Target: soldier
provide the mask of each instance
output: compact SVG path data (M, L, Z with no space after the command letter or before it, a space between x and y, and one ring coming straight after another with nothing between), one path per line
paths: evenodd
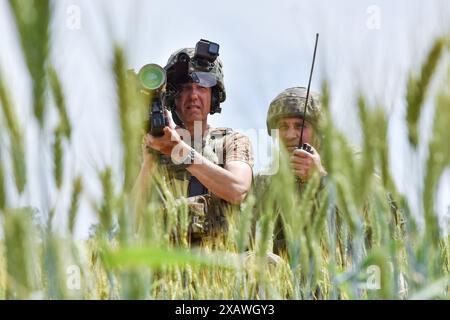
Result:
M275 98L271 103L268 111L267 120L267 127L269 135L271 135L271 130L278 129L281 142L288 152L292 154L290 158L293 172L301 181L306 182L311 176L316 171L323 176L327 173L322 165L319 152L321 137L318 129L321 113L320 98L317 93L310 92L309 101L306 111L305 119L303 119L303 115L307 89L303 87L295 87L286 89ZM302 124L304 121L303 138L304 148L300 149L299 147Z
M183 190L178 196L188 197L190 216L189 239L192 244L199 245L226 232L227 226L225 212L228 208L240 204L245 198L251 187L253 159L250 141L248 137L229 128L212 128L208 122L208 115L221 112L220 103L225 101L226 96L223 78L223 67L219 57L213 61L200 61L193 48L186 48L177 51L171 55L166 66L168 87L172 89L172 96L167 95L166 104L171 113L166 112L170 124L164 128L164 136L158 137L147 134L144 139L143 163L136 183L137 193L143 196L150 180L156 163L165 168L166 181L172 185L178 184L182 187L172 189ZM184 71L175 64L189 56L187 74L180 74Z
M298 183L296 192L300 194L304 186L316 171L322 177L326 175L326 171L322 164L320 156L320 146L321 138L319 126L322 111L320 103L320 95L311 91L309 97L304 120L303 118L307 89L303 87L293 87L285 90L278 95L270 104L267 116L267 129L270 136L273 129L278 129L281 146L289 153L292 172L297 178ZM277 215L274 238L273 249L275 253L280 254L285 250L285 238L283 228L280 217ZM258 175L255 179L255 191L258 198L265 199L265 194L270 191L270 186L273 176L263 175ZM303 148L299 148L302 125L304 125L302 141L303 143Z

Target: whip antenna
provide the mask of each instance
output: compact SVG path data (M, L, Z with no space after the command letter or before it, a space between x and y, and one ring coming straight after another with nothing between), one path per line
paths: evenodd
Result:
M316 53L319 35L319 33L316 33L315 45L314 50L313 57L309 79L307 90L305 105L302 120L301 133L299 145L299 148L302 148L303 142L303 137L304 125L306 113L307 106L309 97L311 81L315 62Z

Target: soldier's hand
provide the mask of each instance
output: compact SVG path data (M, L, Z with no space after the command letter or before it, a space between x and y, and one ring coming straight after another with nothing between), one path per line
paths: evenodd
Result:
M302 149L295 149L290 159L291 164L294 174L300 178L304 182L308 180L312 176L314 172L318 172L322 176L326 175L326 171L322 165L320 156L318 152L311 146L311 153L308 152Z
M146 140L146 145L150 148L160 152L166 155L171 155L173 148L178 145L182 141L179 134L175 129L168 126L163 129L163 136L159 137L152 136L151 134L147 134L145 138Z

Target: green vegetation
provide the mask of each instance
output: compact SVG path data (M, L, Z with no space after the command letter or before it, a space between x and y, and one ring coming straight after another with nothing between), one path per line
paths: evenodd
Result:
M22 194L28 184L24 146L24 131L17 120L17 113L6 82L0 73L0 121L5 124L0 129L7 141L0 150L0 226L3 235L0 241L0 299L282 299L448 299L450 291L450 238L441 234L434 206L439 179L450 164L449 136L447 126L450 122L450 67L441 57L449 53L449 38L436 39L419 75L410 75L406 88L408 137L412 148L416 148L419 136L418 123L428 90L438 68L447 68L448 72L440 82L437 96L433 99L435 113L423 187L424 224L418 224L412 215L409 201L397 191L389 170L387 131L389 120L381 107L371 108L362 94L357 103L363 138L362 150L357 159L345 138L334 126L328 111L329 100L328 85L322 86L326 115L323 126L326 137L322 146L322 158L329 173L321 190L318 177L311 180L300 198L289 193L295 182L284 160L271 188L270 196L261 200L250 194L241 211L229 213L229 234L216 250L188 248L186 239L188 222L186 203L171 197L168 188L162 182L162 192L169 198L164 209L156 199L155 183L149 186L151 200L142 206L133 206L132 187L140 165L138 153L142 131L143 110L134 106L141 104L126 80L125 57L119 45L115 47L112 69L115 75L123 154L121 181L116 180L111 168L102 169L98 175L104 196L96 206L99 223L90 240L74 241L73 234L83 190L83 172L70 182L72 193L67 213L69 223L64 236L53 231L51 218L56 209L49 207L49 218L44 226L35 221L33 211L26 207L17 207L9 197L6 184L6 163L13 169L15 188ZM66 109L64 89L48 57L51 8L48 0L10 0L11 6L32 83L34 117L43 132L53 132L48 149L53 151L53 176L59 193L64 181L64 142L70 142L73 125ZM266 263L275 221L274 204L282 209L286 229L288 254L279 264ZM54 128L49 128L45 114L50 105L46 93L52 93L60 123ZM262 234L255 240L250 233L256 199L263 208L258 220Z

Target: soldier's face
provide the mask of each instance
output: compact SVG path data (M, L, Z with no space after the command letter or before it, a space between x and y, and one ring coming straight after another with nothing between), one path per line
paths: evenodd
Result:
M210 111L211 105L211 88L206 88L194 83L189 83L184 85L183 85L182 89L175 100L176 110L181 119L185 124L190 125L197 121L205 122Z
M293 150L299 146L300 137L301 135L302 119L297 117L288 117L284 118L281 118L278 122L279 135L282 143L286 147L289 152L293 152ZM303 143L307 143L312 145L314 137L314 130L311 124L306 120L304 124L303 137Z

